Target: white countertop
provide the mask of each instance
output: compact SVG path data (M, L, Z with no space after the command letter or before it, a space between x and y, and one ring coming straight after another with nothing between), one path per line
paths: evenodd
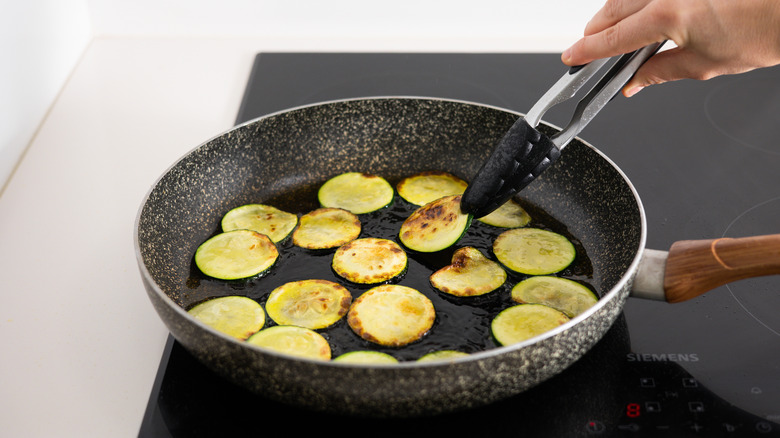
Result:
M133 227L138 208L154 181L176 160L203 141L232 127L255 55L262 50L295 51L303 45L248 38L106 38L93 39L0 196L0 332L0 435L12 437L137 436L168 334L150 304L138 273L133 246ZM476 41L472 38L459 41L408 42L417 51L560 51L569 41ZM353 50L384 51L399 47L399 41L364 41L365 47L348 46ZM319 48L337 51L346 44L333 40L330 47L319 41Z

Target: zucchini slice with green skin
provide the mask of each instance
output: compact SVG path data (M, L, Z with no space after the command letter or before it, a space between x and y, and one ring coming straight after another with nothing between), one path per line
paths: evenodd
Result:
M341 208L356 214L370 213L385 207L392 203L395 193L393 187L382 177L366 173L354 172L348 172L336 176L325 182L318 191L318 199L322 207Z
M250 230L241 229L221 233L209 239L200 245L195 254L195 264L204 274L217 279L230 280L249 278L265 272L273 266L279 255L278 251L274 243L266 235Z
M432 352L426 354L417 359L417 362L450 361L462 357L469 356L469 354L464 352L453 350L441 350Z
M313 330L302 327L278 325L263 329L248 338L246 342L253 345L289 355L318 360L330 360L331 356L331 349L329 344L323 336Z
M365 284L374 284L388 281L404 273L407 269L408 259L406 252L396 243L387 239L369 237L354 240L339 247L334 254L332 261L332 268L341 277L354 283Z
M487 258L477 249L473 247L464 247L456 250L452 257L452 263L431 274L430 281L435 288L445 293L462 297L482 295L497 289L506 282L507 272L497 263Z
M481 222L493 226L503 228L516 228L523 227L529 224L532 218L522 206L515 201L511 199L497 209L486 216L476 219Z
M249 204L237 207L227 212L222 218L221 225L223 231L231 231L239 229L246 229L256 231L269 237L273 243L277 243L285 239L293 230L298 223L298 219L297 215L280 210L270 205L258 204Z
M520 303L532 303L543 304L561 311L571 318L575 317L595 304L598 300L596 294L586 286L573 280L551 276L534 276L517 283L511 291L511 296L514 301Z
M396 364L400 362L396 358L389 354L381 352L368 350L361 350L359 351L354 351L345 353L333 359L334 362L339 362L357 364Z
M568 322L569 318L563 313L550 307L539 304L519 304L502 310L491 322L491 331L494 338L499 344L505 346L524 341L542 334Z
M359 217L346 210L338 208L326 208L322 207L303 215L300 219L299 224L293 233L292 237L294 245L313 250L335 248L340 246L359 237L362 227Z
M575 246L564 236L550 231L534 228L516 228L505 231L496 238L493 244L493 251L499 262L509 269L522 274L533 275L546 275L558 272L569 266L576 257Z
M436 314L433 304L425 295L415 289L406 286L396 285L380 285L365 292L354 301L347 316L347 320L350 327L357 335L366 340L380 345L392 347L399 347L407 345L420 339L432 328Z
M445 196L458 195L463 194L468 184L463 180L449 173L441 171L427 171L403 179L396 185L396 189L399 195L408 202L416 205L421 206Z
M259 303L247 297L241 296L225 296L207 300L192 307L187 311L191 316L214 329L238 339L243 340L262 329L265 323L265 313Z
M336 283L325 280L312 279L289 282L274 289L268 297L265 307L269 317L279 325L294 325L316 330L328 327L340 320L347 312L352 301L352 295L346 288Z
M461 194L439 198L415 210L402 224L399 233L401 243L412 250L420 252L435 252L448 248L457 242L471 225L472 215L461 213L460 206Z

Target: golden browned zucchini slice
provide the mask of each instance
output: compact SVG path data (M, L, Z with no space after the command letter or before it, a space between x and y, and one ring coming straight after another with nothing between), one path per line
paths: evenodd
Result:
M406 345L421 339L431 328L435 319L435 310L431 301L424 295L415 289L406 286L396 285L381 285L368 290L355 300L348 314L347 320L353 331L365 340L385 346L398 347Z
M511 199L497 209L486 216L476 219L479 221L492 226L504 228L514 228L523 227L529 224L531 220L531 216L527 212L520 204Z
M394 196L394 189L385 179L379 176L366 173L354 172L348 172L336 176L323 183L318 192L319 203L324 207L341 208L356 214L363 214L378 210L390 204Z
M389 354L381 352L368 350L361 350L359 351L354 351L343 354L333 359L334 362L338 362L358 364L395 364L399 362L396 358Z
M518 304L502 311L491 321L491 331L496 341L502 345L508 345L520 342L535 337L566 323L570 320L566 315L559 311L550 307L538 304Z
M406 271L408 261L406 252L396 243L388 239L374 238L360 238L352 241L338 248L334 254L331 266L338 275L354 283L369 284L381 283L393 279Z
M444 361L448 361L467 356L470 354L455 350L440 350L432 352L426 354L417 359L418 362L427 362Z
M463 180L449 173L440 171L427 171L402 179L396 186L396 190L401 197L410 203L421 206L445 196L458 195L463 194L468 184Z
M298 228L293 233L292 237L294 245L309 249L325 249L338 247L359 237L362 227L359 218L354 214L346 210L337 208L320 208L303 215L300 219Z
M550 276L534 276L520 282L513 287L511 294L513 300L520 303L534 303L543 304L561 311L571 318L575 317L595 304L599 298L585 285L569 279Z
M403 223L399 232L399 238L406 247L419 252L433 252L442 250L454 244L461 238L468 228L471 222L471 215L462 213L460 209L461 195L443 197L424 205L413 212Z
M249 204L237 207L227 212L223 217L221 223L222 230L226 232L241 229L246 229L256 231L269 237L273 243L277 243L286 238L292 231L298 223L298 219L297 215L280 210L270 205L258 204Z
M478 296L492 291L500 287L505 281L507 277L506 271L497 263L487 258L477 249L473 247L465 247L457 250L453 255L451 264L433 273L430 277L431 284L440 291L457 296Z
M263 328L265 321L265 313L259 303L247 297L241 296L227 296L210 299L197 304L188 310L188 313L198 320L211 327L230 336L243 340Z
M274 289L270 294L265 306L269 317L279 325L294 325L316 330L328 327L336 322L346 314L352 301L352 295L346 288L338 284L327 280L312 279L289 282Z
M248 338L246 342L250 344L265 348L289 355L319 360L330 360L331 356L331 349L329 344L323 336L313 330L302 327L277 325L263 329Z
M250 230L236 230L218 234L200 245L195 254L195 264L205 274L212 277L225 280L233 280L256 276L268 270L276 261L279 254L275 245L266 235Z
M493 251L498 261L508 268L516 272L529 275L545 275L559 272L571 264L576 255L575 247L566 237L550 231L534 228L516 228L505 231L497 237L493 244Z

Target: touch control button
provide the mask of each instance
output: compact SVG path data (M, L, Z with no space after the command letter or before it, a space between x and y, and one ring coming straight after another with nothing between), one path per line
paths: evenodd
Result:
M762 433L768 433L772 432L773 428L773 427L770 423L766 422L760 422L756 424L755 428L757 432Z
M590 434L600 434L604 433L606 429L603 423L596 421L590 420L592 421L588 421L585 427L586 431Z

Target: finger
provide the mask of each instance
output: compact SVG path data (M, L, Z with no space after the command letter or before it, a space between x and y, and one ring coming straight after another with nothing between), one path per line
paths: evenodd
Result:
M565 65L581 65L597 59L610 57L634 51L649 44L667 39L659 26L651 27L652 23L646 22L645 15L641 11L630 16L610 27L593 35L586 35L563 52L561 58Z
M584 35L592 35L602 31L616 24L627 17L640 11L649 3L654 0L608 0L586 25Z
M621 92L629 98L648 86L684 79L706 79L720 74L717 65L690 51L680 48L674 48L657 54L648 60L624 86Z

